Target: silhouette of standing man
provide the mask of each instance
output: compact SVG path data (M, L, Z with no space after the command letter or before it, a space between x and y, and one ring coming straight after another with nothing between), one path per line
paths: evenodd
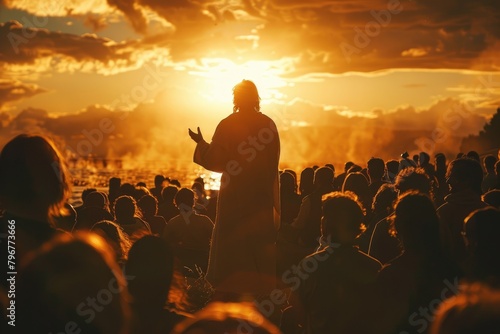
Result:
M263 295L268 294L275 286L275 269L276 265L275 242L279 219L279 184L278 167L280 151L280 143L277 128L272 119L260 112L260 99L257 88L252 81L244 80L233 87L233 114L222 120L217 127L210 144L204 140L199 127L197 133L189 130L189 135L197 144L194 154L194 162L209 170L222 173L221 186L217 206L217 211L210 252L207 278L219 293Z

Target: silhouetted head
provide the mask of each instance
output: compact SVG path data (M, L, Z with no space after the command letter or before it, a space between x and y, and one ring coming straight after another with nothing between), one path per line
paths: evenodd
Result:
M326 166L324 167L329 167L334 173L335 175L335 168L333 164L329 163L328 163L324 165Z
M281 193L286 194L295 193L296 191L297 186L295 178L292 174L287 172L284 172L280 174L280 187Z
M486 207L486 208L475 210L464 220L464 227L465 235L468 247L479 253L500 256L500 210L492 207Z
M135 187L133 184L129 183L125 183L120 186L120 195L134 196L135 192Z
M480 162L480 157L478 153L479 152L473 151L469 151L466 155L467 158L472 159L478 162Z
M117 177L112 177L109 179L109 183L108 183L110 191L114 190L115 191L119 189L121 185L121 179Z
M323 215L321 225L322 235L324 239L343 244L347 244L352 243L359 234L363 232L364 228L363 224L364 218L364 209L354 193L348 192L343 193L339 192L333 192L323 196Z
M178 187L174 186L168 186L164 188L163 189L161 193L162 197L162 198L164 202L173 203L175 197L179 189Z
M177 193L175 196L175 203L176 205L179 209L184 208L192 208L194 205L194 192L191 190L187 188L181 188Z
M354 193L359 197L365 199L369 192L368 184L368 180L366 178L362 173L358 172L350 173L346 176L342 188L342 192L350 191Z
M429 178L424 169L419 167L417 168L412 167L408 167L408 168L401 170L396 179L395 184L395 188L399 193L400 196L406 192L411 191L417 191L424 194L431 195L431 183Z
M74 333L124 333L128 325L129 312L128 305L128 296L125 280L120 269L115 261L113 252L102 238L95 234L78 234L74 236L67 234L61 234L47 243L23 262L19 270L16 286L16 327L20 333L65 333L69 330Z
M309 167L306 167L301 173L299 184L299 187L301 194L305 195L309 194L312 190L313 188L314 172L313 168Z
M169 182L169 184L175 186L179 188L181 188L181 186L180 181L179 181L176 179L171 179Z
M124 233L121 227L117 224L111 221L105 220L98 222L92 226L91 230L96 233L103 237L115 252L118 263L124 262L127 258L128 252L130 248L131 243L126 233Z
M381 185L373 199L372 206L372 211L375 213L383 213L390 214L393 210L393 205L397 198L397 193L395 189L394 185L385 183Z
M482 200L489 205L494 207L498 209L500 209L500 189L494 189L492 190L491 190L482 195Z
M138 214L138 210L135 199L130 196L123 195L117 198L114 205L114 210L115 216L118 221L130 219Z
M344 172L347 173L348 171L354 164L352 161L347 161L344 165Z
M147 188L143 186L137 186L135 189L133 197L137 201L141 198L146 195L151 195L151 193L148 188Z
M381 180L384 174L385 170L385 165L384 161L380 158L372 158L368 161L367 166L367 171L371 181L373 182L374 181Z
M391 182L394 182L399 170L399 162L396 160L390 160L386 162L386 166L388 177Z
M500 291L479 283L474 283L470 285L465 285L461 284L461 292L457 295L453 296L441 303L438 309L430 331L431 334L466 334L489 333L500 333Z
M147 217L154 216L157 214L158 207L158 203L156 198L154 196L150 195L146 195L142 197L141 197L137 203L137 204L143 215Z
M248 80L243 80L233 87L233 108L234 112L240 111L241 112L249 112L253 111L257 112L260 111L260 99L256 85L252 81Z
M313 184L315 189L319 190L322 193L332 192L333 188L334 172L328 167L321 167L316 170L314 174L314 179Z
M438 255L441 250L439 227L439 220L433 203L428 195L417 192L407 192L400 197L396 204L392 223L395 231L402 243L405 251L414 251L422 255Z
M91 207L103 209L108 209L108 204L106 200L106 197L104 193L97 191L96 191L89 193L86 197L85 206L89 208Z
M257 311L253 305L249 303L235 303L213 302L195 314L193 318L187 318L176 326L171 334L200 334L223 333L231 334L242 333L265 334L280 334L279 329Z
M491 155L487 155L483 160L483 164L485 169L488 173L495 173L495 163L497 162L497 158L495 156Z
M162 175L155 175L154 182L155 188L157 188L161 189L163 186L163 182L165 181L165 177Z
M446 164L446 156L442 153L437 153L435 156L435 162L436 166L445 166Z
M430 157L428 153L424 152L420 152L419 155L419 166L423 167L427 166L430 162Z
M495 165L495 172L498 178L499 176L500 178L500 160L496 162Z
M82 206L86 206L86 199L89 194L98 190L95 188L87 188L83 190L81 196L82 202Z
M349 168L347 172L348 174L350 173L361 172L363 168L360 166L356 164L352 164L350 168Z
M200 176L200 177L195 178L194 182L200 183L203 187L204 190L205 186L205 182L204 178Z
M0 153L0 206L14 215L31 219L45 221L50 221L53 216L64 214L64 204L70 196L70 175L67 169L65 161L53 143L47 138L41 136L21 134L17 136L6 144Z
M130 249L128 259L125 270L126 275L134 277L128 284L129 291L133 299L133 303L145 308L163 308L167 299L174 271L174 259L172 251L165 240L156 236L147 235L137 240Z
M197 197L205 197L205 192L204 185L198 182L194 182L191 188L193 190Z
M283 172L287 172L293 175L296 181L297 179L297 174L294 170L290 169L286 169L284 170L283 171Z
M479 162L476 160L468 158L461 158L453 161L449 164L446 176L450 188L450 192L456 192L464 190L471 190L479 194L482 194L481 186L483 178L483 172Z

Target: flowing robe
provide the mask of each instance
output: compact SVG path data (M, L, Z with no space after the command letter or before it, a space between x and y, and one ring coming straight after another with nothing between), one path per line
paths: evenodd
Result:
M275 123L268 117L259 112L237 112L227 117L219 123L210 144L203 140L198 143L194 155L194 162L209 170L222 173L221 184L217 205L217 211L210 252L207 279L220 291L257 294L269 293L275 287L275 277L276 263L275 246L276 232L279 227L279 181L278 168L280 149L279 135Z

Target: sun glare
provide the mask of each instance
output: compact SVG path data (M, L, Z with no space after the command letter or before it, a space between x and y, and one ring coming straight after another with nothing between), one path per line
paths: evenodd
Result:
M279 76L285 72L278 65L268 61L250 61L243 64L236 64L230 60L217 58L206 58L201 60L201 66L195 71L189 71L190 75L200 77L206 90L201 94L208 100L218 103L232 102L232 88L239 82L244 79L253 81L257 86L262 100L265 105L266 101L275 100L282 100L285 96L279 92L279 88L286 86L286 81Z

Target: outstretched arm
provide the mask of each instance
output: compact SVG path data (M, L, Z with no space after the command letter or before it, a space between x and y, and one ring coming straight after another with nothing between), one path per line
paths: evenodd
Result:
M198 164L209 170L222 173L224 171L225 165L227 159L227 155L224 148L215 141L213 141L210 144L205 141L201 132L199 126L196 133L189 129L188 133L192 140L196 142L197 144L194 154L193 161Z

